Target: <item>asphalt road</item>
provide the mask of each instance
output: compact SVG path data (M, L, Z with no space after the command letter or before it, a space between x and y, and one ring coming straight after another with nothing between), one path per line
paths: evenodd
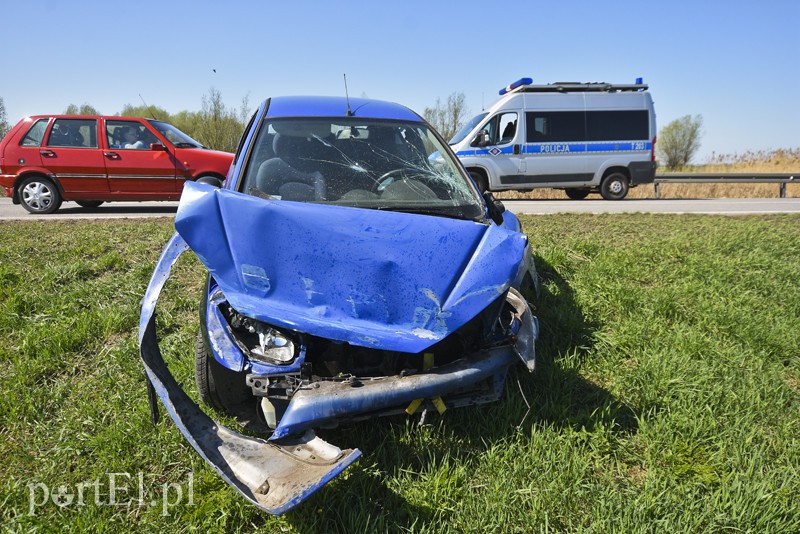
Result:
M800 213L800 198L772 199L634 199L619 201L607 201L599 199L573 200L503 200L509 210L522 214L587 213L664 213L681 214L685 213L706 214L739 215L789 213ZM13 205L9 198L0 198L0 220L48 220L102 218L135 218L174 217L178 202L117 202L105 204L94 210L85 209L72 202L65 202L59 211L50 215L35 215L27 213L20 205Z

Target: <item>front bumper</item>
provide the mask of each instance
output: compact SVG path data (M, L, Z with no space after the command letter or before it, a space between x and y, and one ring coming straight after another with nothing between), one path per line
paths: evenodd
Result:
M342 450L316 437L312 429L348 417L365 416L407 404L417 399L437 398L485 383L492 384L484 398L470 398L465 404L495 400L500 394L507 370L519 357L531 371L535 365L534 341L538 335L538 324L520 294L512 288L507 298L519 319L520 325L512 345L506 344L480 351L425 373L360 380L356 382L315 382L296 391L279 424L268 441L241 435L213 421L181 388L170 372L160 352L154 314L157 301L173 265L188 246L179 234L174 234L161 254L143 300L139 326L140 354L147 374L151 413L156 423L158 415L157 396L185 438L218 474L254 505L272 514L280 514L290 510L353 463L362 454L356 449Z

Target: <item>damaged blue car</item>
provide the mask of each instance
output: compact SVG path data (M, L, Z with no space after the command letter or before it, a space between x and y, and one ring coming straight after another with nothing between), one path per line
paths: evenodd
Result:
M343 450L322 440L315 431L385 415L437 411L498 400L510 365L520 362L533 371L538 324L524 296L538 289L532 254L518 219L488 193L483 196L442 138L419 115L400 105L365 99L284 96L263 102L247 126L225 183L186 183L175 220L176 232L162 252L143 300L139 332L140 353L147 375L153 419L157 420L159 398L187 440L221 476L257 507L276 515L291 509L349 466L361 453L356 449ZM234 415L248 428L263 431L264 439L243 435L213 421L181 388L162 359L154 315L157 300L177 258L190 248L208 270L202 297L195 361L198 396L211 408Z

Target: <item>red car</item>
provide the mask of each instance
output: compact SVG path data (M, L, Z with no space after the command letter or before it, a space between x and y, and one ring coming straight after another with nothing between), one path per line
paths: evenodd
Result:
M73 201L86 208L94 208L107 201L179 200L184 182L208 178L224 181L231 164L234 154L208 149L172 125L158 120L112 116L42 116L23 118L0 142L0 184L16 204L21 204L30 213L45 214L55 212L64 200Z

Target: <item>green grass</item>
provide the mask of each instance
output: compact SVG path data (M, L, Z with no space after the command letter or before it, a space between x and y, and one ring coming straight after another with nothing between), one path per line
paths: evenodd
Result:
M0 227L0 526L11 531L165 531L364 532L387 531L443 532L630 531L675 532L723 531L794 532L800 530L800 225L798 216L744 217L617 215L567 215L522 218L545 282L536 309L542 327L536 374L513 369L500 403L449 411L419 427L417 419L398 417L322 433L323 438L343 448L358 447L364 453L360 461L297 509L277 519L257 511L223 482L183 440L168 417L154 430L149 420L143 373L135 344L139 303L160 250L171 232L170 221L3 223ZM202 266L193 258L181 260L161 300L158 318L163 347L176 377L194 394L192 360ZM101 505L94 504L95 488L86 489L83 505L30 504L42 502L41 484L54 491L62 484L68 492L98 480ZM119 506L109 506L109 473L120 474ZM184 504L163 508L160 498L175 499L180 486ZM137 476L142 477L146 500L137 505ZM188 476L193 476L193 504L187 504Z

